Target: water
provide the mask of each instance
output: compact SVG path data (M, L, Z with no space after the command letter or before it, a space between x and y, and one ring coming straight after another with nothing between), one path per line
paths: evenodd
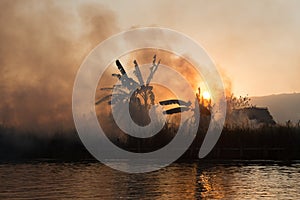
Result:
M296 163L287 165L275 164L243 164L239 163L229 164L205 164L196 162L192 163L177 163L158 171L144 174L128 174L119 172L111 169L99 163L87 162L62 163L54 162L33 162L29 163L8 163L0 164L0 199L99 199L202 199L294 199L300 199L300 163Z

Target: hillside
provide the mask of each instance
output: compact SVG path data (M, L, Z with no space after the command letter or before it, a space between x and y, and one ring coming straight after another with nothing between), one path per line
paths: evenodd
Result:
M251 101L253 105L255 105L259 107L268 107L270 112L277 123L284 123L288 120L291 120L294 124L298 122L300 119L300 93L293 93L291 94L282 94L265 96L257 97L251 97Z

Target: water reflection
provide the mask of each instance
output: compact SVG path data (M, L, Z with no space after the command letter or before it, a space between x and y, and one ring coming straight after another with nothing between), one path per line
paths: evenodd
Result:
M113 170L99 163L60 163L38 162L36 163L12 164L0 164L0 199L50 198L54 199L58 198L103 199L114 199L118 198L131 199L220 199L257 199L261 198L278 199L299 199L300 183L299 184L300 172L300 164L285 165L239 164L215 164L187 163L177 163L158 171L144 174L127 174Z

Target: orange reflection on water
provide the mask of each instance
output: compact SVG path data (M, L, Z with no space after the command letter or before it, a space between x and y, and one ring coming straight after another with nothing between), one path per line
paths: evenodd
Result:
M174 200L180 199L259 199L263 198L274 199L300 199L299 189L300 187L300 172L299 174L300 164L294 164L289 166L271 165L243 165L233 164L233 165L193 163L175 163L170 166L154 172L139 174L128 174L113 170L99 163L44 163L12 164L0 164L0 176L1 180L0 189L0 196L4 199L26 199L39 198L62 199L70 198L83 199L170 199Z

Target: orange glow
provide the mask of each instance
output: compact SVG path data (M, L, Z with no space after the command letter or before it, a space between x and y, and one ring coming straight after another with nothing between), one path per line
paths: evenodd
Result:
M203 98L207 100L210 100L211 96L209 92L208 91L204 91L203 94Z

